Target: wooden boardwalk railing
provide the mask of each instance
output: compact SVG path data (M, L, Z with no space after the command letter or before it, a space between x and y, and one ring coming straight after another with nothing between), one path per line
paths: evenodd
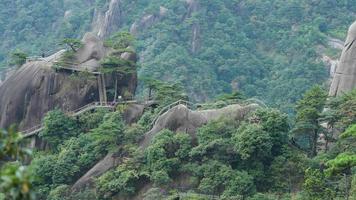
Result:
M117 105L122 104L137 104L141 103L146 104L154 103L154 101L144 101L130 100L126 100L128 101L114 102L116 103L110 102L93 102L84 106L79 108L72 111L67 112L66 114L69 116L75 117L80 115L91 110L93 110L99 108L107 108L112 109L116 107ZM22 131L21 131L23 135L25 138L33 136L37 134L43 130L44 128L42 124L40 124L29 129Z
M179 100L166 106L160 110L160 111L154 119L151 124L151 126L152 128L160 116L172 108L178 105L184 105L191 109L195 108L194 107L194 104L188 101L183 100Z
M58 69L66 70L74 72L87 72L96 75L101 75L102 73L97 71L93 71L87 70L91 67L89 66L82 66L82 68L72 67L73 66L78 66L81 64L77 63L64 62L62 63L66 65L60 65L60 62L54 62L54 64L57 64L56 67ZM50 62L45 58L38 56L31 56L26 58L26 62L37 61L41 61Z
M77 116L88 111L99 108L114 108L115 104L110 103L106 102L93 102L75 110L65 113L70 116ZM41 124L26 130L22 131L23 136L26 138L26 137L30 137L37 134L44 129L43 125Z
M99 108L114 108L116 105L121 104L128 104L137 103L139 102L135 101L129 100L131 101L126 101L114 103L110 102L94 102L86 105L82 107L72 111L65 113L70 116L74 116L74 117L82 114L88 111ZM38 125L36 126L21 132L24 134L24 137L30 137L37 134L44 129L42 125Z
M65 113L70 116L74 116L74 117L82 114L88 111L99 108L114 108L116 105L121 104L129 104L142 103L136 100L129 100L125 101L113 103L111 102L94 102L72 111ZM157 121L159 117L172 108L178 105L184 105L191 109L195 109L195 104L191 102L183 100L179 100L177 101L172 103L162 108L160 111L151 123L152 128ZM25 137L30 137L37 134L44 129L42 125L38 125L22 132L24 136ZM258 100L254 99L248 99L250 100L246 100L246 102L250 102L262 104L261 107L266 107L266 105L262 102ZM153 102L154 104L154 101L144 101L143 103L148 104L148 103Z
M101 75L103 73L96 71L90 71L86 69L76 68L72 67L58 66L58 69L66 70L74 72L87 72L91 74L97 75Z

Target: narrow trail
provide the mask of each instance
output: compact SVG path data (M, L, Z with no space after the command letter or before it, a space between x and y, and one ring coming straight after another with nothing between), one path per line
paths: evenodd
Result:
M82 107L72 111L67 112L66 114L69 116L75 117L87 112L91 110L102 108L113 109L115 109L116 106L120 104L134 104L143 103L135 100L128 100L130 101L126 101L118 102L114 104L111 102L94 102L86 105ZM28 129L23 131L21 131L24 137L27 138L36 135L44 129L43 125L41 124ZM148 102L142 102L145 103L150 103Z

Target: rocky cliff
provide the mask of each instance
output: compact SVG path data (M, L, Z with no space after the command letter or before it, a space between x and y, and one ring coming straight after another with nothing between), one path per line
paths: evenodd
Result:
M109 89L116 88L118 95L127 92L134 94L136 87L136 73L129 74L118 78L118 82L114 81L115 76L111 74L103 75L98 75L98 71L100 67L100 62L103 58L111 53L112 49L104 46L102 41L92 34L88 33L84 37L82 41L84 45L75 53L73 63L68 67L73 69L64 69L53 66L61 60L66 51L61 51L49 57L27 62L19 69L7 78L0 86L0 127L7 127L14 123L19 124L21 130L31 127L40 123L45 113L58 107L64 111L72 111L92 102L101 100L99 91ZM122 53L122 57L133 58L136 56L128 56ZM80 71L88 71L85 76L81 75ZM113 86L117 82L117 87Z
M145 134L145 138L141 142L140 146L143 148L147 147L157 133L164 129L170 130L174 132L184 132L190 134L194 140L195 136L196 130L211 121L224 117L238 121L244 120L247 115L258 108L260 106L253 104L247 106L243 106L236 104L234 105L230 105L226 107L219 109L204 110L196 111L188 109L185 105L179 105L169 110L158 118L151 130Z
M256 104L252 104L244 106L236 104L219 109L215 109L195 111L190 109L184 105L178 105L170 109L158 117L151 130L146 133L139 145L141 150L146 149L151 142L155 135L164 129L167 129L177 133L185 132L191 135L194 141L196 134L196 130L211 121L216 120L222 117L226 117L238 121L244 121L248 115L260 107ZM122 163L123 158L110 152L106 157L101 160L84 175L73 185L72 189L79 190L92 184L93 178L97 177L116 166Z
M341 56L340 61L336 69L332 82L329 93L330 96L336 96L344 93L351 90L356 87L356 21L349 28L343 51Z
M92 27L94 33L95 31L100 38L104 38L108 36L119 29L123 22L123 17L121 4L121 0L110 0L108 7L108 9L104 12L99 9L95 9L94 16L93 15Z

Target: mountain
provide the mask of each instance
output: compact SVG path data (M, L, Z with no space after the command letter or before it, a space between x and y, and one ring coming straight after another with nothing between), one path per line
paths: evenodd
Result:
M149 77L161 80L181 83L192 100L197 101L208 100L220 94L238 90L250 97L257 97L263 99L269 104L288 112L292 112L292 105L312 85L325 82L328 78L328 66L321 61L324 56L334 59L339 57L340 50L334 48L333 41L344 40L347 28L354 19L355 4L352 0L342 1L329 0L323 1L268 0L264 1L234 1L164 0L142 1L120 0L100 0L37 1L29 0L25 2L4 1L2 5L0 38L3 42L0 51L2 60L15 48L21 49L32 55L54 50L52 46L65 37L79 38L87 31L92 31L101 37L106 38L117 31L129 31L135 35L140 67L139 78ZM144 88L140 85L138 95L142 95ZM11 13L12 19L6 17Z
M356 4L350 0L171 0L39 0L4 1L0 3L1 58L6 69L2 71L0 86L0 200L196 200L321 200L356 199L356 81L355 22L347 29L354 20Z

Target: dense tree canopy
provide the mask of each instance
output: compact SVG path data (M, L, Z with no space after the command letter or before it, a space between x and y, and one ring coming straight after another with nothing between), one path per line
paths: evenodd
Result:
M33 185L34 177L31 170L25 164L25 159L30 158L31 152L30 150L25 148L24 145L25 144L21 133L17 131L15 126L11 126L8 130L4 130L0 129L0 200L35 200L35 193L33 189Z
M140 59L139 75L165 81L178 82L182 85L190 98L197 101L210 99L222 93L230 93L240 89L249 97L257 97L265 99L267 103L290 113L293 109L293 103L297 101L306 90L316 83L322 83L328 76L326 66L319 60L324 55L337 59L340 51L328 46L327 40L330 36L344 41L348 26L352 23L354 3L352 0L338 1L331 0L323 1L296 0L234 1L227 0L217 1L211 0L197 1L199 5L196 9L192 9L184 1L170 0L137 1L123 0L121 4L120 30L124 31L114 35L106 43L120 50L135 43ZM17 49L21 49L31 55L40 55L59 48L54 45L66 38L79 38L92 28L90 25L95 13L108 8L108 0L85 1L81 0L39 1L29 0L24 2L20 1L4 1L0 8L0 38L3 42L0 48L0 62L9 57L9 53ZM133 23L140 24L142 19L149 19L150 14L155 18L138 28L135 39L128 33ZM162 8L168 9L163 16L159 16Z
M43 120L43 130L38 136L46 144L46 149L37 149L30 160L22 135L13 129L0 131L0 200L26 199L51 200L99 200L127 198L164 200L181 199L263 200L286 199L300 200L349 199L356 198L356 148L355 144L356 122L356 90L337 97L327 97L327 93L322 85L328 77L328 70L320 58L325 55L333 59L339 57L339 51L328 44L329 38L344 39L348 27L354 19L355 2L351 0L325 0L321 1L295 0L197 0L197 7L193 1L169 0L121 0L120 5L121 20L118 24L120 32L107 37L104 44L113 51L101 63L103 73L114 73L118 76L138 71L140 83L137 96L148 96L159 104L144 110L141 118L135 124L125 124L123 112L130 106L120 105L113 111L96 110L74 118L58 110L50 111ZM14 1L4 0L0 6L0 63L15 65L23 65L27 56L55 50L61 41L70 49L61 60L63 64L75 58L75 52L81 45L78 39L88 30L97 11L107 9L109 0ZM155 134L147 148L141 145L144 134L152 128L152 123L163 107L180 99L188 99L195 102L209 100L214 103L200 104L199 109L223 107L231 103L248 104L245 100L254 97L261 99L268 105L249 113L244 120L231 119L225 116L205 124L192 134L163 130ZM103 174L96 174L89 187L77 192L72 189L73 184L108 154L115 158L115 165ZM138 64L113 56L124 52L133 53L133 45L140 56ZM128 31L132 28L136 28L134 38Z

